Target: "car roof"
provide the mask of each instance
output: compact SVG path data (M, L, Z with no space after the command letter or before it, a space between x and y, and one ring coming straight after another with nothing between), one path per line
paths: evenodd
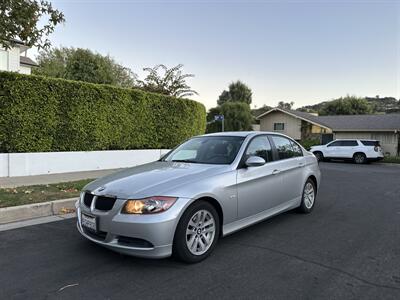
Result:
M224 132L219 132L201 135L198 136L234 136L243 137L252 136L260 134L271 134L285 136L284 134L279 133L275 132L263 131L228 131Z
M350 139L351 138L347 139L336 139L332 141L346 141L350 140L351 141L358 140L362 141L360 140L365 141L377 141L379 140L371 139L364 139L356 138Z

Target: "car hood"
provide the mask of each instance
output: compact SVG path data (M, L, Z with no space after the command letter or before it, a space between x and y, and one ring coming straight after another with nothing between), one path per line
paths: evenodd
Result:
M190 163L156 161L155 162L126 169L98 179L85 186L83 190L92 192L97 195L104 195L115 196L122 199L130 199L134 198L138 199L153 196L180 196L173 193L180 187L230 170L230 166L224 165L196 164Z
M323 148L327 147L324 145L314 145L316 146L312 146L311 145L310 150L314 150Z

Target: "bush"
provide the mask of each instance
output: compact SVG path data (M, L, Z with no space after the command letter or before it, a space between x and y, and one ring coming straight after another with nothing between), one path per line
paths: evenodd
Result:
M198 102L137 90L120 88L107 85L102 85L57 79L6 72L0 72L0 152L35 152L58 151L82 151L128 149L169 148L173 147L191 136L204 133L206 115L204 106Z
M395 163L400 164L400 156L385 156L383 160L382 161L382 162L387 163Z
M321 145L321 143L319 139L305 139L300 142L300 143L306 150L310 150L311 147L317 145Z

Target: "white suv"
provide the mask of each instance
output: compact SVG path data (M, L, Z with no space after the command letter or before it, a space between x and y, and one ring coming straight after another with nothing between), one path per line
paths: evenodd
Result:
M383 159L384 155L378 140L350 139L342 139L338 140L335 140L325 145L313 146L310 150L317 158L319 162L325 159L332 159L353 160L356 164L361 164L365 163L369 161L377 161Z

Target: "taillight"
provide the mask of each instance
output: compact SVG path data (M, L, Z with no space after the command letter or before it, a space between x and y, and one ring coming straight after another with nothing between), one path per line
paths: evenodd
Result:
M375 152L379 152L381 150L380 146L375 146L374 149Z

